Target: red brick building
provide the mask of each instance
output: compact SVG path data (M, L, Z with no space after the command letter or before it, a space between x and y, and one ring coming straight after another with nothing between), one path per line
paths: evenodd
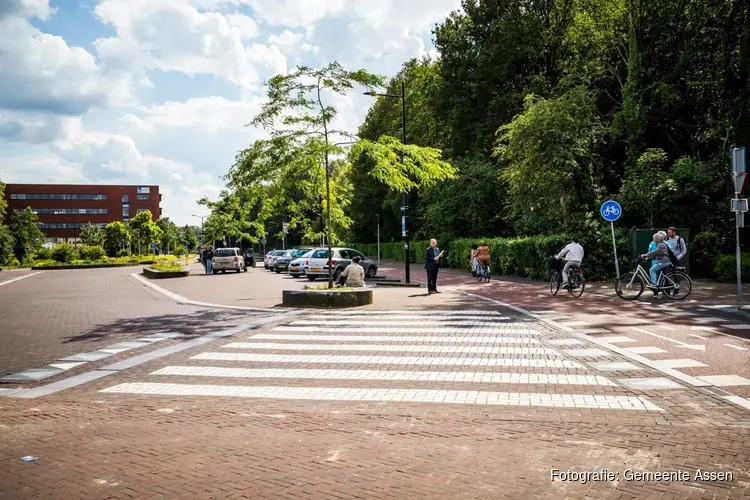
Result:
M89 223L98 224L103 228L109 223L114 221L127 222L141 211L150 210L155 220L161 217L159 186L44 184L6 184L5 195L8 202L9 213L29 207L37 214L41 222L40 228L50 240L63 240L68 241L77 239L81 228Z

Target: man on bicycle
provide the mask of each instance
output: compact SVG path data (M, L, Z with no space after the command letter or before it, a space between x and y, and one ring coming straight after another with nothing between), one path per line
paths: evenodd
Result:
M582 246L576 242L570 242L555 258L559 260L565 259L565 264L562 271L563 287L564 288L568 287L569 272L572 267L580 267L584 254L584 250Z

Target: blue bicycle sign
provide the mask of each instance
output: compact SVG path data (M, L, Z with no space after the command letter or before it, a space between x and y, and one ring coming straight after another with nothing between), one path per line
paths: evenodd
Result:
M610 200L604 203L601 207L600 212L602 216L605 220L609 222L613 222L619 219L622 213L621 206L616 201Z

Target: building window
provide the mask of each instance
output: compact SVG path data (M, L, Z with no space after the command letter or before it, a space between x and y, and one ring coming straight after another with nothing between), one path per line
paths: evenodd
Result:
M122 197L122 203L129 203L129 195L125 194L123 194Z
M123 204L122 207L122 216L125 217L129 217L130 211L129 205L127 204Z
M41 229L76 229L81 228L88 225L88 223L41 223L37 225ZM98 226L103 229L108 225L104 223L93 224Z
M37 194L15 193L10 193L10 199L25 200L100 200L107 200L108 198L106 194Z
M148 211L148 209L139 208L138 210L137 208L137 213L140 213Z
M150 200L150 195L148 194L137 194L136 196L136 200L141 201L146 201Z
M96 215L106 215L109 211L106 209L102 209L98 208L90 209L83 208L79 209L51 208L32 208L32 212L36 214L68 215L73 214ZM16 209L16 211L24 211L20 209Z
M130 219L126 217L123 217L122 223L123 222L125 224L129 223Z

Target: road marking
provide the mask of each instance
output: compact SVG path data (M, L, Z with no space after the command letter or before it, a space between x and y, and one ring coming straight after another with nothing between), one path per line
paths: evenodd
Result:
M736 375L715 375L711 376L702 376L696 377L711 384L717 387L726 387L733 386L750 385L750 380L740 376Z
M734 349L743 351L747 351L748 349L742 347L726 343L728 344L724 344L724 345Z
M314 400L415 402L515 406L540 406L544 407L618 409L649 411L664 411L642 397L569 394L523 393L473 391L384 388L332 388L310 387L242 386L201 385L146 383L124 383L104 390L100 392L156 395L189 396L240 397L248 398Z
M708 339L711 337L705 336L694 334L688 334L689 337L692 337L701 339L703 340Z
M705 351L705 345L693 345L674 339L657 334L647 331L637 327L629 327L632 329L651 336L655 337L677 344L679 347L692 349L697 350Z
M749 330L750 328L750 324L724 324L726 325L722 325L722 327L731 328L729 329L736 330Z
M539 342L533 338L523 337L488 336L479 336L475 337L469 336L464 337L446 336L399 336L377 335L346 335L324 334L258 334L248 338L255 340L284 340L307 341L341 341L364 342L375 341L379 342L438 343L482 343L493 344L497 343L512 344L538 344Z
M595 348L583 348L579 349L568 349L564 351L565 354L576 357L598 357L609 356L612 354L606 350Z
M418 345L349 344L296 344L274 343L234 342L221 347L230 349L315 351L352 351L375 352L424 352L435 353L506 354L560 356L560 353L552 349L541 347L513 347L471 346L441 345L436 346Z
M205 352L197 355L189 359L205 360L261 362L284 363L359 364L406 365L412 364L422 366L436 365L459 366L505 366L528 367L561 368L574 368L585 369L582 365L576 362L566 360L552 359L506 358L434 357L400 356L320 355L290 355L268 354Z
M723 398L742 407L750 410L750 400L743 398L739 396L723 396Z
M39 274L42 272L40 271L25 275L20 277L0 282L0 286L8 285L8 284L22 280Z
M445 316L437 320L428 319L430 316L402 316L398 318L389 317L384 319L358 320L345 319L329 320L302 320L290 322L289 326L326 326L324 327L339 326L345 327L352 326L375 326L379 325L388 327L395 326L425 326L429 325L458 326L464 327L469 326L479 326L492 325L497 321L510 321L511 317L498 317L488 318L483 321L464 317L452 316ZM402 318L412 318L409 320L402 320Z
M564 325L568 327L572 327L589 325L589 323L584 321L575 321L571 322L563 322Z
M683 389L683 386L663 377L655 377L653 378L622 378L617 380L620 384L633 389L642 390L654 390L677 389Z
M670 331L676 331L676 329L669 326L658 324L654 326L656 326L663 329Z
M635 340L629 337L625 336L611 336L607 337L598 337L599 340L604 342L611 343L622 343L635 342Z
M335 329L338 331L344 331L354 333L422 333L447 334L466 334L466 329L455 327L439 327L344 327ZM481 328L481 334L499 334L528 335L533 336L539 334L536 331L516 326L501 326L493 325ZM302 327L286 326L273 327L273 331L301 332L322 332L331 331L333 327L328 327L306 326Z
M644 346L640 347L627 347L626 349L636 354L659 354L668 352L664 350L654 346Z
M605 377L594 375L514 373L435 371L396 371L374 370L332 369L256 368L236 368L205 366L168 366L151 373L151 375L191 376L206 377L247 378L272 379L314 379L337 380L362 380L434 382L481 383L522 384L586 385L607 386L617 385Z
M669 368L684 368L700 367L704 367L709 366L698 361L691 359L669 359L665 360L658 360L657 363L662 366Z

